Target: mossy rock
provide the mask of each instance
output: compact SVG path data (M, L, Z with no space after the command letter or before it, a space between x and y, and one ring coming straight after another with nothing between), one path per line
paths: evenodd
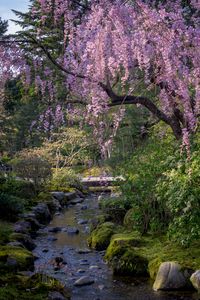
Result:
M53 278L43 274L34 274L33 276L29 277L24 276L16 274L17 275L7 274L0 277L0 300L19 300L17 299L24 300L47 300L49 292L53 292L56 291L61 293L66 299L70 299L70 291L61 284L60 282Z
M148 275L148 260L145 256L140 254L139 247L143 246L143 240L139 239L137 235L131 234L117 234L112 236L111 242L106 252L105 258L111 266L113 270L114 274L123 275L146 276Z
M34 257L32 253L27 250L20 247L6 246L1 246L0 249L0 269L3 270L13 271L20 270L33 270L34 268Z
M105 250L108 246L110 242L111 237L115 232L116 225L114 223L110 222L105 222L97 227L91 234L91 235L88 239L88 244L92 249L101 250Z
M33 250L36 246L32 239L28 234L16 233L12 233L10 236L10 240L11 242L16 241L17 241L23 244L24 247L29 250Z
M101 214L95 217L95 218L91 220L91 225L90 227L91 231L95 230L97 227L106 222L109 222L110 220L110 216L106 214Z

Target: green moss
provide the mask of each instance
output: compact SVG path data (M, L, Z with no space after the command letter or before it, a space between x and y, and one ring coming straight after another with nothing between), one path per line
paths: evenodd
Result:
M3 299L12 300L28 300L26 299L33 300L43 300L48 299L48 293L51 291L57 291L59 292L68 299L70 299L70 294L68 290L59 282L55 279L51 277L41 274L35 274L29 278L24 276L16 275L10 275L6 274L6 275L0 277L0 300L5 300Z
M111 242L106 252L105 258L113 268L113 272L117 274L133 275L137 276L140 275L144 276L148 274L148 261L146 257L140 254L139 247L143 246L144 242L139 237L137 233L133 234L119 234L113 235Z
M98 250L105 250L108 246L110 242L111 236L115 233L115 229L116 225L115 224L110 222L106 222L98 226L91 234L91 235L88 240L88 243L91 248Z
M8 242L9 242L9 238L11 233L12 233L12 227L10 223L4 222L0 222L0 245L4 244Z
M11 271L16 268L19 270L26 270L31 268L32 270L34 263L34 258L32 254L32 253L27 250L20 247L6 246L1 246L0 249L0 270L11 270ZM16 261L16 266L13 267L6 264L8 259L12 259Z
M127 274L141 275L143 270L154 280L159 267L162 262L171 261L177 261L183 268L187 268L195 270L200 268L200 242L196 242L189 248L184 248L176 245L169 242L166 237L157 237L149 235L143 236L142 237L136 232L131 233L126 233L113 235L111 242L106 252L105 258L112 267L115 272L120 273Z

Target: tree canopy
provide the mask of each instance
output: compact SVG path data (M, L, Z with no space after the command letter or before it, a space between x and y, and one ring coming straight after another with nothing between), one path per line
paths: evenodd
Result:
M99 142L102 143L101 135L105 128L104 121L104 116L111 106L120 106L120 112L113 114L114 132L123 117L124 111L121 105L130 104L142 105L152 113L155 117L169 125L177 139L183 138L183 143L189 148L189 134L194 133L197 127L200 110L200 56L199 45L200 39L199 8L199 1L192 0L187 3L180 1L144 1L140 0L132 1L95 0L91 1L51 0L39 0L33 2L28 15L28 30L23 30L14 38L0 44L0 59L3 65L1 69L1 77L6 81L10 75L19 73L23 76L25 85L30 86L34 83L35 89L43 95L47 94L53 99L60 89L66 90L72 102L84 104L87 108L86 118L91 126L95 127L94 131L99 137ZM105 141L103 146L108 146L114 133ZM56 78L62 78L62 83L56 83ZM142 82L143 88L137 91ZM153 90L155 97L150 97Z

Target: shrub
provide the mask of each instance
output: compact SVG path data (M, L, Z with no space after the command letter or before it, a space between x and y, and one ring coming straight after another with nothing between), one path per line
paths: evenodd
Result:
M157 199L155 191L155 186L158 180L168 168L174 165L176 161L176 157L174 153L176 148L176 144L170 134L166 136L161 140L157 134L153 134L137 148L131 158L122 167L122 175L126 178L125 182L121 184L122 193L129 203L131 203L131 207L133 208L131 217L134 228L138 230L143 234L150 230L155 232L163 230L167 227L169 219L168 210L164 200L161 199Z
M0 192L0 218L4 220L12 221L16 221L19 213L23 212L24 208L24 200L19 198L19 197L14 196L4 193Z
M198 149L192 153L191 159L187 161L183 160L178 162L176 167L166 172L164 177L159 180L157 186L156 184L157 198L160 200L165 201L167 206L170 210L172 219L169 225L168 233L170 238L180 243L180 244L188 246L192 241L200 239L200 164L199 149Z
M50 185L51 190L67 190L65 189L69 187L74 188L81 189L82 187L79 176L71 169L67 168L61 168L63 169L58 169L54 170L53 175L51 180Z
M28 151L24 153L15 161L14 166L14 170L19 177L30 181L34 184L35 190L36 192L41 189L41 186L45 184L52 174L51 169L51 165L44 159L36 155L35 156L31 155Z
M106 214L106 215L110 216L110 219L115 222L120 223L122 223L127 210L131 207L130 202L130 201L124 198L116 197L111 197L109 198L105 198L101 199L99 206Z

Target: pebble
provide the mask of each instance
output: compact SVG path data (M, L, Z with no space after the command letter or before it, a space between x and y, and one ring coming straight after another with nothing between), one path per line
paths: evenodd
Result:
M79 225L83 225L88 223L88 220L79 220L78 223Z
M99 269L99 266L95 265L93 265L89 267L90 270L94 270Z
M78 234L79 233L79 229L74 227L70 227L72 228L68 228L67 231L68 234Z
M88 285L90 285L94 283L94 280L87 276L83 276L81 277L77 280L75 281L74 286L79 286L77 287Z
M79 254L87 254L93 252L89 249L78 249L76 252Z
M78 272L77 273L81 274L86 272L85 271L84 269L80 269L76 271Z

